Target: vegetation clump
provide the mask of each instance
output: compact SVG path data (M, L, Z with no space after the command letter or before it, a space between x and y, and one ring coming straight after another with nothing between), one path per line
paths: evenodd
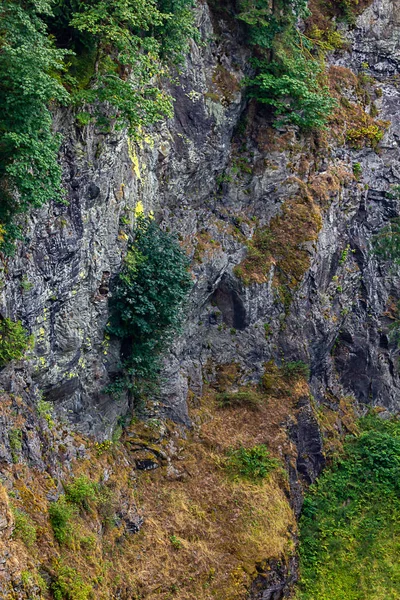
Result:
M302 0L294 0L287 2L280 0L272 5L266 0L242 0L238 18L246 23L249 31L250 43L255 47L255 55L253 61L256 71L255 76L248 81L249 96L273 108L276 119L275 125L294 124L303 129L318 129L324 127L327 120L337 103L329 92L322 57L314 53L312 41L301 33L297 27L298 18L307 14L306 3Z
M384 259L393 261L396 265L400 265L400 217L391 220L389 224L381 229L379 233L374 237L373 244L375 254Z
M388 600L395 600L400 595L400 571L397 558L400 524L400 425L397 419L385 421L371 414L360 421L361 434L347 438L343 455L311 486L305 501L300 527L301 578L298 593L299 600L309 600L317 598L321 600L358 600L362 598L384 598Z
M247 244L248 252L243 262L235 268L234 273L247 285L266 282L272 266L274 266L276 287L282 290L284 295L296 289L310 264L310 251L305 247L305 243L315 241L322 226L322 218L318 208L311 198L307 196L303 198L297 197L287 201L283 204L281 213L272 218L268 227L257 228L252 239Z
M116 392L127 388L137 392L142 384L155 382L159 368L159 358L181 326L183 305L192 286L192 280L189 270L189 260L174 235L162 230L150 217L139 216L134 233L134 240L129 249L121 272L116 283L111 306L111 315L108 331L122 341L122 364L125 376L110 390Z
M22 449L22 433L21 429L14 429L10 430L8 435L11 451L13 463L18 463L18 455Z
M91 585L85 582L81 574L75 569L66 565L59 563L56 567L51 589L55 600L89 600L92 596L93 589Z
M53 134L52 111L58 105L73 105L77 110L77 124L82 127L95 120L102 129L128 127L132 135L136 135L139 128L172 115L172 98L160 88L160 78L168 76L168 66L183 59L190 37L195 35L191 0L152 0L145 2L134 0L118 0L111 2L100 0L42 0L38 2L19 0L3 0L0 10L2 28L0 42L0 106L0 223L5 231L1 249L11 254L14 239L21 236L21 229L15 217L52 200L62 200L61 167L57 159L62 137Z
M24 512L16 508L13 512L14 520L14 524L13 537L17 538L22 540L25 545L29 548L33 546L36 541L37 533L36 527L29 516Z
M226 468L229 474L235 479L240 478L248 479L254 483L258 483L269 476L271 472L279 467L279 461L271 456L267 448L264 444L260 444L248 449L243 447L229 452L226 464Z
M263 399L260 392L251 387L245 387L235 391L227 391L221 392L216 395L217 404L222 408L231 408L244 406L252 410L257 410L263 402Z
M69 502L87 510L88 510L90 501L95 502L98 496L98 485L91 481L85 476L76 477L71 483L65 485L65 496L68 501Z
M282 370L283 375L288 381L292 380L304 379L308 380L310 376L310 369L308 365L302 361L286 361L283 363Z
M28 334L22 325L21 321L15 322L7 318L0 320L0 367L4 366L13 360L20 360L24 357L25 353L32 345L32 338Z
M65 496L61 496L57 501L50 504L49 509L49 516L55 539L61 544L67 544L71 542L73 535L72 519L76 514L76 508L67 502Z

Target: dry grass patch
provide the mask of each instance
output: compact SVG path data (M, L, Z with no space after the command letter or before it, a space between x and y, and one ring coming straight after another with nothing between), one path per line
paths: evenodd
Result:
M322 219L320 210L309 193L305 184L299 180L295 180L299 187L300 194L282 204L280 213L272 218L268 227L256 229L253 237L248 243L248 253L243 262L235 268L235 274L247 285L267 282L273 264L279 285L287 285L291 290L295 290L310 265L311 251L306 245L310 242L316 242L319 232L322 227Z

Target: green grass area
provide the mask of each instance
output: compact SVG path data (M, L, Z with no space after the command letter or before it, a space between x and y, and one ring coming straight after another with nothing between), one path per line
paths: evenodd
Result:
M371 415L360 420L360 435L349 438L345 444L345 454L328 469L310 489L306 499L300 524L300 547L301 577L297 596L298 600L394 600L400 598L400 564L398 559L400 548L400 420L383 420Z

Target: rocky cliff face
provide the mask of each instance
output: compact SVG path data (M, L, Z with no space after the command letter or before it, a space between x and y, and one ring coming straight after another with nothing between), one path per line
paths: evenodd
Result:
M390 192L400 181L399 117L400 3L396 0L375 0L361 15L352 31L343 30L350 47L330 55L330 79L342 101L343 114L354 103L362 114L385 122L385 135L377 148L360 134L356 144L349 143L342 128L355 129L351 122L337 118L330 131L318 136L301 136L295 129L273 130L269 113L246 100L241 83L251 69L241 30L227 9L218 13L205 3L198 4L197 17L202 43L194 44L184 69L170 89L175 99L175 118L130 140L124 133L100 134L94 127L77 128L69 112L56 115L55 126L64 136L62 154L68 205L53 205L30 216L26 226L26 240L4 267L1 306L2 315L21 318L36 338L30 360L4 369L0 379L6 391L24 391L33 400L41 391L54 405L57 415L79 431L105 440L129 409L127 397L116 401L102 391L118 368L119 344L104 335L113 280L120 268L138 202L153 213L162 226L178 233L193 260L194 287L183 334L174 343L163 367L160 393L149 409L149 416L164 416L189 427L189 401L196 407L204 392L204 381L215 381L220 366L236 364L240 375L234 386L257 383L270 365L301 361L310 366L310 389L316 405L327 405L336 411L342 397L353 396L360 405L378 405L396 413L399 407L400 387L397 346L388 335L399 288L399 270L377 259L372 250L372 237L392 218L398 215L398 201ZM297 463L293 465L292 502L298 514L301 504L299 480L312 481L323 466L322 441L307 393L300 399L288 430L297 450ZM276 567L271 575L260 574L253 590L256 598L281 598L291 577L286 568ZM248 260L252 242L268 227L271 235L265 269ZM46 461L38 448L34 460L39 467ZM4 441L3 459L10 459L9 443Z

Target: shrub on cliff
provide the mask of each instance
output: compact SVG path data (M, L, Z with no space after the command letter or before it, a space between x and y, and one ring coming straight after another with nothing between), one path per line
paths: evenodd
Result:
M108 328L109 332L122 340L122 363L126 377L131 381L152 380L156 377L159 366L158 358L172 340L175 333L179 330L182 319L182 307L192 285L192 280L189 271L189 261L184 251L180 246L175 236L162 230L152 219L139 216L134 233L134 240L129 249L121 272L118 277L111 305L111 315ZM126 378L123 385L129 385Z
M260 444L248 449L243 447L230 451L227 460L226 467L229 474L235 479L242 478L250 480L254 483L258 483L267 478L273 470L277 469L280 465L279 461L271 456L267 448L264 444Z
M48 36L43 16L50 14L51 2L44 0L40 2L28 2L3 0L0 10L1 30L0 47L0 221L6 228L3 248L11 250L10 241L20 233L14 219L15 214L26 212L30 207L38 207L60 195L61 169L57 161L60 138L52 133L52 119L49 107L51 103L68 101L68 93L60 83L58 75L62 69L65 52L58 49Z
M0 321L0 367L4 366L12 360L20 360L24 357L25 353L30 347L32 343L32 339L23 327L21 321L14 322L7 318Z
M312 55L313 47L312 42L301 33L297 27L298 18L306 15L306 3L302 0L279 0L271 6L269 0L242 0L238 18L247 24L250 42L254 49L253 63L256 75L248 80L249 96L261 103L272 107L276 118L276 125L293 124L303 129L322 128L335 105L335 101L330 95L324 73L324 64L321 56Z

